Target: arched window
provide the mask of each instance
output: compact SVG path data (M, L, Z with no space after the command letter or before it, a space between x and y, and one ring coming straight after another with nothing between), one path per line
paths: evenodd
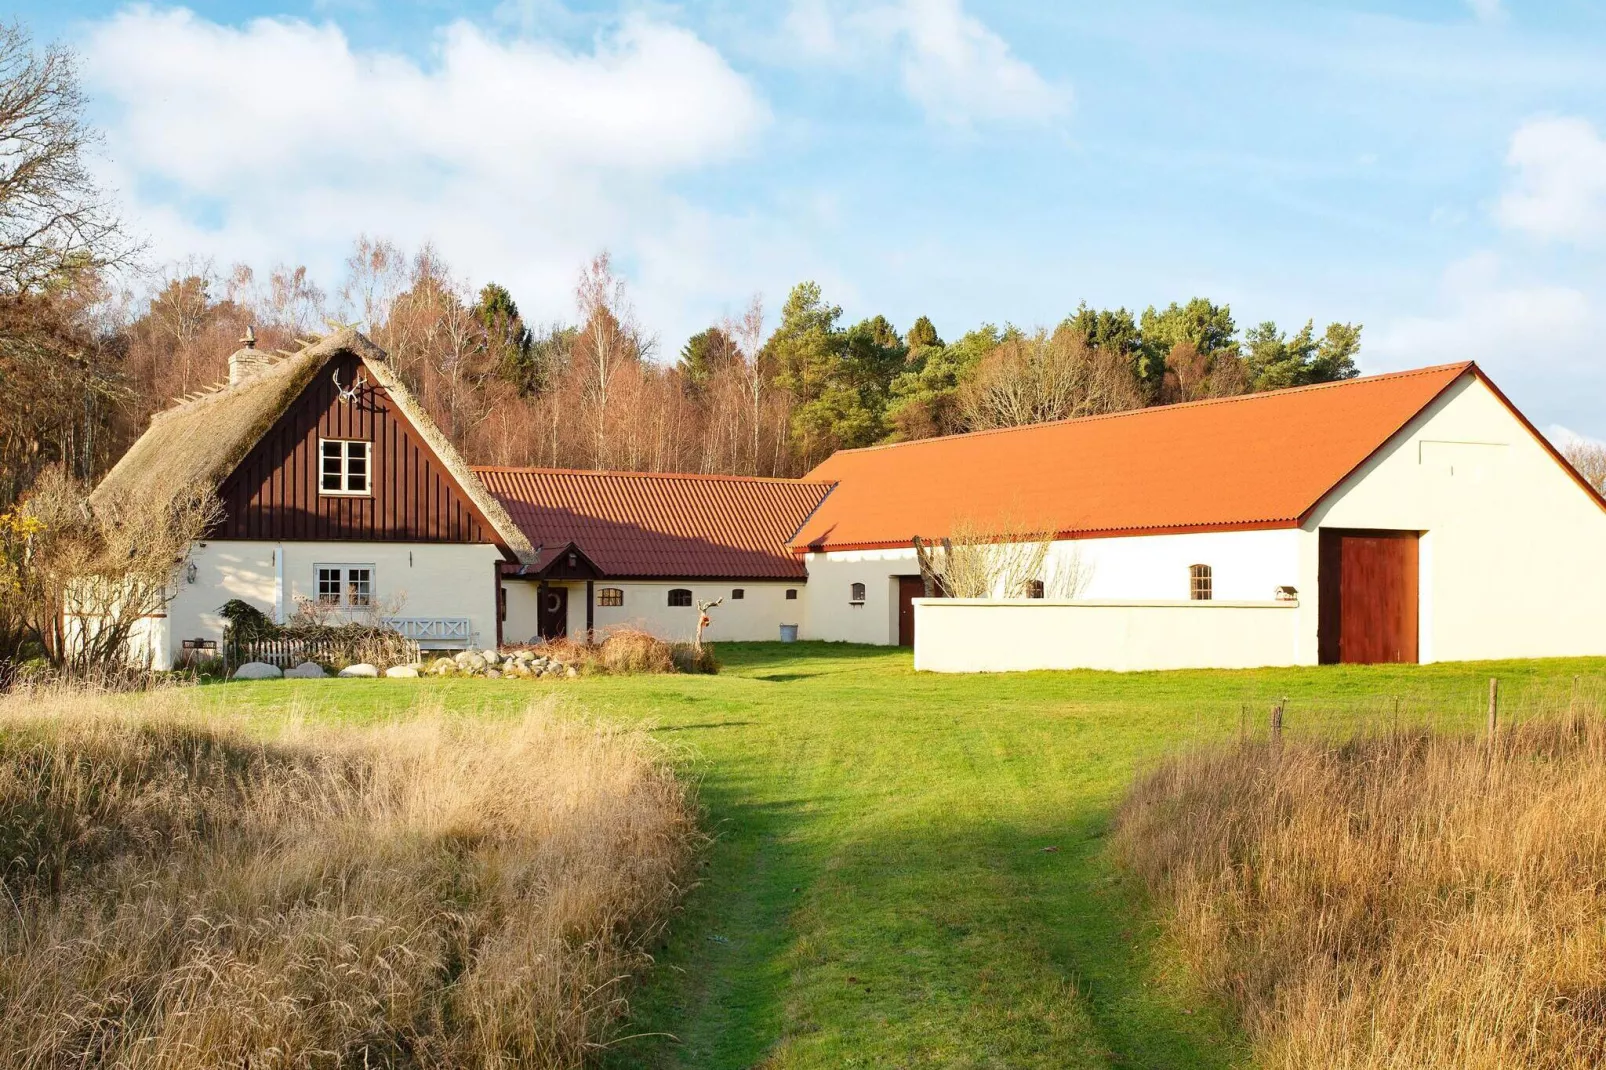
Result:
M1190 577L1190 600L1213 600L1213 579L1211 566L1204 564L1194 564L1189 567Z
M850 588L850 604L860 605L865 602L866 590L865 584L861 582L853 582Z
M603 587L597 591L597 605L604 607L619 607L623 605L623 590L615 587Z
M689 607L693 605L692 593L689 589L677 588L668 591L668 606L673 607Z
M1043 580L1028 580L1024 585L1024 596L1029 599L1043 599L1045 596L1045 585Z

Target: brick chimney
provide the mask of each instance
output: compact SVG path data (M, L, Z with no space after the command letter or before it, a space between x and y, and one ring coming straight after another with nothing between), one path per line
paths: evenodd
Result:
M253 326L248 326L245 336L241 341L243 347L232 354L229 359L229 382L231 386L245 381L273 363L272 358L256 349L256 340Z

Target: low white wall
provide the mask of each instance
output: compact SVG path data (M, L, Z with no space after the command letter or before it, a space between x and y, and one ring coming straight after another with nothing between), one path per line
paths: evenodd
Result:
M1298 664L1299 602L1251 601L1105 601L916 599L915 669L940 672L994 672L1051 669L1096 669L1122 671L1194 668L1247 668Z
M694 602L723 598L725 602L710 611L711 623L704 636L710 642L778 640L780 624L802 624L805 582L801 581L659 581L643 582L599 580L593 584L598 598L605 587L619 588L624 594L621 607L594 606L593 627L598 633L621 627L637 628L668 641L690 641L696 632L697 608L668 606L668 591L678 588L691 589ZM528 580L504 580L507 596L507 616L503 631L505 643L524 643L537 635L537 584ZM586 592L584 582L553 583L568 589L568 637L582 639L586 625ZM741 600L731 597L736 589L744 591ZM798 592L793 599L785 598L788 590Z

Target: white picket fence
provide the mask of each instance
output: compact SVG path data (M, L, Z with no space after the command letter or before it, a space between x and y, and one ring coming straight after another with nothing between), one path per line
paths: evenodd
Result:
M307 661L327 664L337 659L350 645L329 640L287 639L252 639L248 640L232 640L226 643L226 664L232 668L250 662L261 662L288 669ZM420 644L409 639L405 642L402 662L415 662L421 660Z

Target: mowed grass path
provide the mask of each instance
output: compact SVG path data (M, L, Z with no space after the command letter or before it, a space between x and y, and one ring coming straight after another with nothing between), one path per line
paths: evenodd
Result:
M431 693L455 709L495 714L552 689L595 715L652 725L699 783L715 839L701 885L661 952L655 978L634 998L637 1038L621 1041L608 1058L617 1067L1226 1067L1243 1063L1243 1043L1216 1008L1197 1004L1172 977L1141 905L1112 871L1103 842L1113 808L1136 772L1177 748L1262 728L1272 700L1287 696L1289 731L1345 731L1356 724L1425 717L1470 728L1481 723L1489 676L1499 676L1508 709L1606 681L1606 659L1466 665L1129 674L1055 673L955 677L913 673L908 652L821 644L722 646L725 671L717 677L591 678L551 685L490 681L346 681L231 684L209 692L234 708L299 706L357 720L386 716Z

